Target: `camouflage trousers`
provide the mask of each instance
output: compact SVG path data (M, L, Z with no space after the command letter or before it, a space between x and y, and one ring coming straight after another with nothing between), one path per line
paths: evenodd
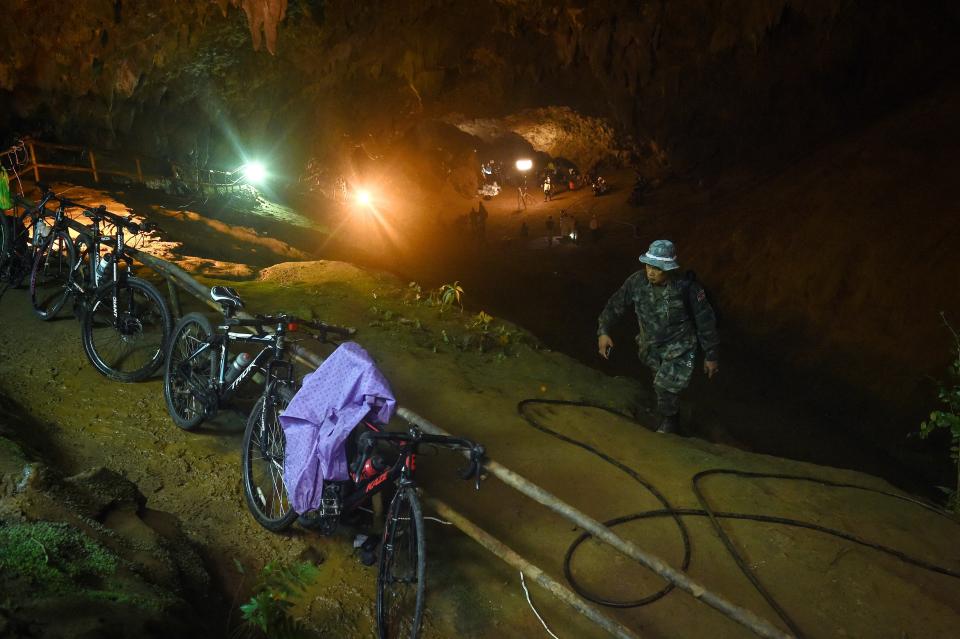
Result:
M679 412L680 404L680 394L690 383L696 358L697 347L695 343L689 345L679 344L670 344L658 347L650 346L645 349L641 348L640 355L641 360L650 368L654 375L654 387L657 397L658 411L662 417L674 416Z

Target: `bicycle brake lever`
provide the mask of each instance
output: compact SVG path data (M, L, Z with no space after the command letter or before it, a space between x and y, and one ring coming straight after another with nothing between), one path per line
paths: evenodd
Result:
M478 445L475 450L476 460L475 490L479 492L483 469L483 459L485 454L485 450L483 446Z
M482 472L482 462L485 451L481 445L471 449L470 464L465 471L461 471L460 475L462 479L467 480L474 476L475 479L475 489L479 491Z

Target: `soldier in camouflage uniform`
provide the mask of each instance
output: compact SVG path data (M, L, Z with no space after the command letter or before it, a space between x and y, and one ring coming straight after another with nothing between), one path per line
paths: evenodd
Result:
M644 270L633 273L611 297L599 317L598 344L601 356L608 359L613 343L609 333L631 304L639 322L639 333L636 338L639 348L639 358L654 372L654 384L661 421L657 432L676 431L680 392L689 385L695 362L698 343L704 350L704 371L710 379L718 372L719 341L714 312L701 285L694 280L673 277L680 267L676 260L676 251L672 241L656 240L639 260L646 265Z

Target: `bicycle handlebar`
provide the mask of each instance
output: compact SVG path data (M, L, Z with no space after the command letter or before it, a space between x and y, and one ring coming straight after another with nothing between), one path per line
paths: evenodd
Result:
M89 207L60 196L53 196L59 201L62 207L67 208L78 208L83 211L83 215L93 220L105 220L112 224L118 228L125 229L133 235L141 233L141 225L129 219L107 211L105 205L100 205L96 207Z
M468 439L422 433L417 426L412 426L409 432L397 432L383 431L379 432L367 431L361 434L358 443L359 448L367 455L377 440L383 440L395 443L435 444L445 446L452 449L466 449L470 451L470 462L467 468L457 473L464 481L475 477L475 489L479 490L485 453L485 446Z
M228 325L233 326L251 327L260 330L266 325L272 324L277 325L285 325L287 331L296 332L301 325L314 330L320 331L321 335L312 337L324 342L328 333L344 337L350 337L356 333L356 329L351 327L344 327L328 324L324 322L303 319L289 314L282 313L274 315L264 315L260 314L251 319L231 318L227 321Z

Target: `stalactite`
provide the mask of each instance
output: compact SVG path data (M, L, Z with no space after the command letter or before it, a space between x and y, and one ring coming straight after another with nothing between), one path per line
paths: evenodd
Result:
M253 49L259 51L263 42L270 54L276 54L277 31L279 23L284 19L289 0L216 0L225 16L229 5L242 8L247 17L253 43Z

